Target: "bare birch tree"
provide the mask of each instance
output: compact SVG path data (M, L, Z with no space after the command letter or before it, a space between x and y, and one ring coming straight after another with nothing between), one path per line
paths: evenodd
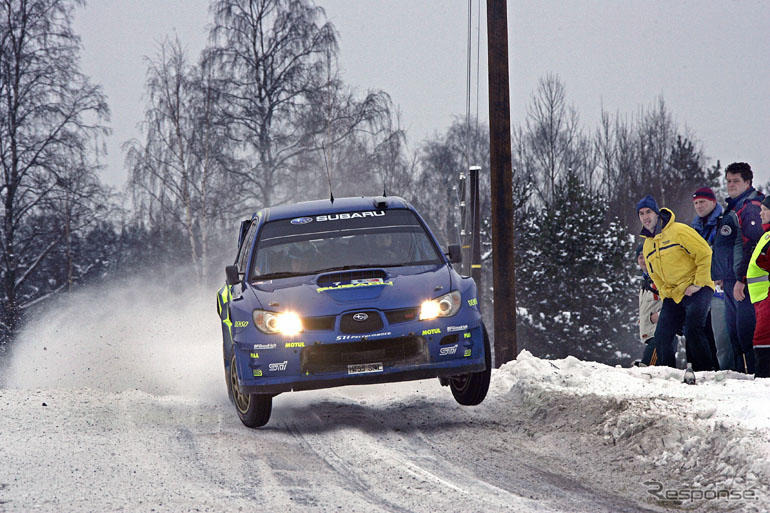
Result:
M190 65L179 40L162 42L156 59L149 61L146 87L148 102L144 126L145 142L132 141L127 146L127 160L130 172L130 186L134 195L136 211L148 220L150 224L165 229L170 226L184 232L192 262L200 279L208 270L209 248L212 231L221 212L221 200L217 205L217 197L227 183L227 172L223 171L226 151L221 126L217 120L219 89L213 82L209 68Z
M27 221L38 218L54 193L66 183L59 178L68 175L67 171L84 163L88 169L94 165L88 161L88 143L106 131L101 124L109 114L106 102L100 88L92 84L79 68L78 58L80 43L71 26L73 8L83 2L62 0L3 0L0 4L0 164L3 170L0 190L3 206L0 239L0 272L2 276L2 333L6 338L16 330L21 312L41 292L24 288L50 251L62 242L64 236L59 227Z
M562 176L569 170L586 179L590 186L593 178L594 165L591 145L579 130L577 111L567 104L565 87L558 77L549 75L539 81L538 89L532 98L524 127L514 131L513 137L514 153L520 157L515 166L534 179L535 189L541 202L550 204L554 188Z
M337 49L337 40L334 28L325 18L323 10L308 0L218 0L212 7L215 19L208 56L217 66L221 77L224 109L229 122L228 133L237 146L243 167L234 171L243 187L251 192L259 205L277 204L292 198L296 191L294 184L301 179L296 173L313 173L297 165L300 160L308 161L307 151L324 151L327 162L332 147L351 134L359 124L366 120L379 101L378 97L369 96L361 102L350 102L350 95L340 94L340 83L335 70L331 69Z

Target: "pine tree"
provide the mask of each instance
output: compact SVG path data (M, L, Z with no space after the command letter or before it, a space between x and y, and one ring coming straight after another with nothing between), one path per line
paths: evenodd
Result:
M628 358L628 351L633 349L635 321L635 296L628 293L634 280L631 266L633 241L620 222L610 213L606 198L589 190L576 173L569 170L555 187L552 202L541 213L531 208L522 225L518 259L519 312L523 330L524 347L536 354L547 357L563 357L571 355L584 359L615 362Z

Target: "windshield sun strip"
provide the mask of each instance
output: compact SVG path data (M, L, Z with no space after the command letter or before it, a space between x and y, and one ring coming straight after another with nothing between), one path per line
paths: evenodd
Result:
M375 234L381 231L399 229L406 232L411 232L420 233L423 231L420 225L415 224L411 225L400 225L378 226L355 228L338 229L308 233L283 235L259 239L260 243L279 240L288 240L298 238L304 239L310 236L317 237L321 235L332 234L336 236L344 236L349 233L352 235L362 232L369 232ZM322 237L312 240L322 240L329 237Z

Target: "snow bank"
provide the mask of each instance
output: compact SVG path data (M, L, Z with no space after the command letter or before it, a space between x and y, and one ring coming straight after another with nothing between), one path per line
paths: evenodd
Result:
M683 370L659 367L629 368L612 367L569 357L559 360L542 360L523 350L516 360L503 365L494 376L491 393L494 398L510 401L519 415L525 415L527 427L552 451L572 454L594 452L599 460L605 459L610 468L631 474L638 473L641 480L654 480L661 485L658 495L674 497L673 504L691 504L690 497L722 498L702 501L699 506L714 506L737 500L743 509L766 510L770 499L770 382L730 371L698 372L696 386L682 384ZM575 442L585 443L580 435L588 435L591 440L601 440L601 445L584 448L574 447ZM658 490L658 484L649 484L648 490ZM730 492L732 499L723 499Z

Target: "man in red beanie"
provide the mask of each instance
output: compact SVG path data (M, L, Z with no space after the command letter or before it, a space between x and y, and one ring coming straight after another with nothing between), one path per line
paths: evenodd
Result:
M720 369L734 369L734 358L732 345L726 323L724 293L718 285L711 300L710 318L707 322L711 327L710 341L713 345L712 350ZM693 195L693 204L696 215L690 225L705 239L713 250L718 223L724 210L717 202L716 196L710 187L700 187ZM718 280L714 274L716 260L712 258L712 279Z

